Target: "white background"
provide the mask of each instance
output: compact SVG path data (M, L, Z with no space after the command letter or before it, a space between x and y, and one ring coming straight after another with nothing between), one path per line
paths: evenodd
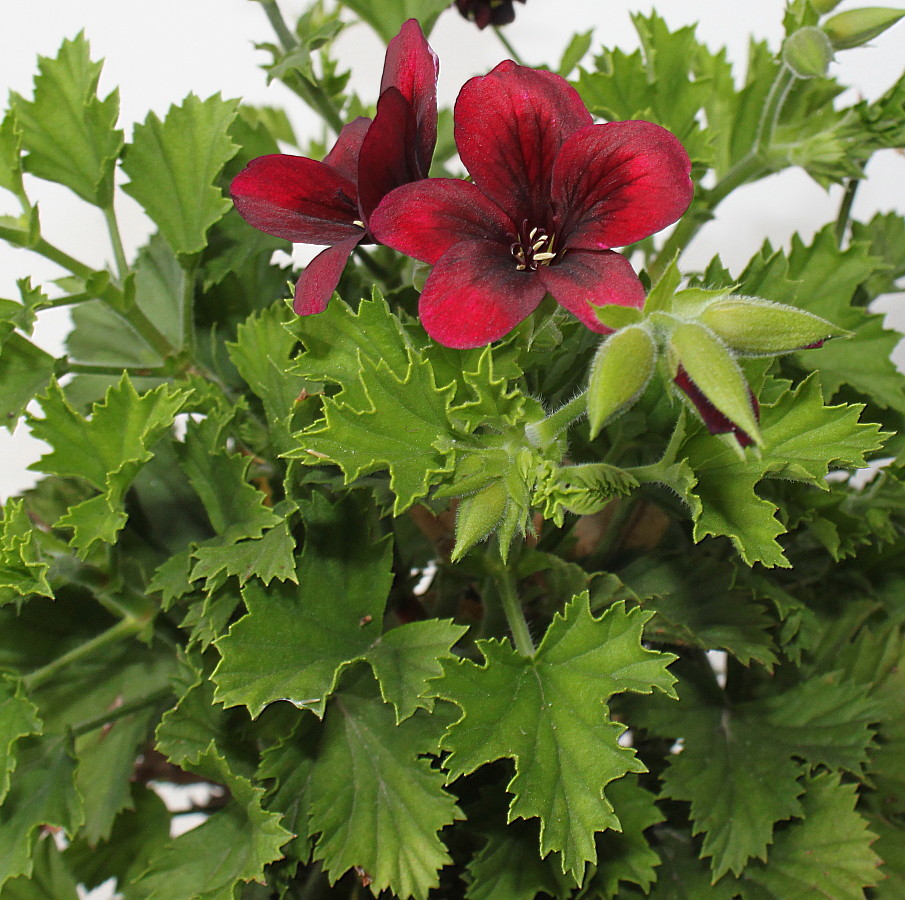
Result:
M191 91L203 98L215 93L286 108L300 136L319 134L317 120L296 97L279 85L268 86L259 65L269 56L253 47L255 42L274 40L261 6L251 0L156 0L152 3L94 0L0 0L0 86L29 96L37 54L54 56L62 40L85 29L95 59L105 58L101 95L120 87L123 124L127 132L151 110L161 115ZM717 220L705 227L684 258L688 266L703 264L716 252L736 272L767 236L779 247L797 230L806 238L835 215L841 192L837 187L827 193L800 172L792 170L740 190L722 205ZM650 11L651 2L623 4L615 0L528 0L505 33L527 63L556 63L572 32L595 28L593 51L604 45L634 49L638 42L627 11ZM744 65L749 35L780 45L783 0L766 0L744 5L726 0L666 0L659 9L672 27L698 22L698 37L713 47L726 44L737 67ZM73 256L97 267L112 263L102 215L63 188L29 179L27 189L40 204L45 236ZM507 55L490 29L480 32L451 9L442 15L430 39L441 60L440 102L451 105L464 79L484 73ZM842 81L854 85L854 95L875 98L896 79L905 56L905 21L874 42L874 48L843 52L832 68ZM874 159L855 202L855 217L866 219L876 210L905 210L905 156L885 150ZM373 101L382 63L382 46L367 26L355 26L340 37L340 59L353 70L353 85L362 97ZM25 469L42 451L21 424L13 437L0 430L0 501L31 483L36 476ZM41 258L0 243L0 297L18 298L15 280L28 274L41 283L64 274ZM118 210L129 255L144 242L151 228L134 202L120 192ZM65 311L44 315L35 340L51 353L60 354L68 320ZM0 213L18 213L15 198L0 191ZM287 20L303 9L303 0L282 0ZM844 0L839 11L865 4ZM892 309L898 301L890 297L882 308Z

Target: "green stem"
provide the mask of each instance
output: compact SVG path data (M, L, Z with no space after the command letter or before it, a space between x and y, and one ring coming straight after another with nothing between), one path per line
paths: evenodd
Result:
M298 41L288 27L277 4L276 0L259 0L281 45L285 51L289 52L298 46Z
M758 125L753 148L755 152L765 150L770 147L781 113L790 90L797 77L788 65L783 62L770 88Z
M71 664L91 655L108 646L134 636L147 626L147 621L132 619L123 619L105 631L68 651L46 665L22 677L23 686L30 691L42 685L53 678L63 669Z
M170 367L111 366L79 363L73 362L66 357L61 357L56 360L55 373L57 377L66 374L77 374L111 376L120 376L123 372L136 377L144 377L167 378L172 377L173 373Z
M183 346L190 359L194 360L196 351L196 335L194 311L195 287L195 275L198 259L194 256L184 264L183 273L184 278L183 289L182 308Z
M120 281L125 281L130 271L123 244L118 222L114 208L111 201L111 204L103 209L105 219L110 237Z
M510 630L512 634L516 650L522 655L530 658L535 655L536 649L527 624L522 606L517 595L515 579L508 567L501 567L497 572L495 581Z
M835 226L835 234L838 248L842 249L848 229L848 225L854 200L860 183L859 178L850 178L847 183L846 188L840 206Z
M157 705L162 701L172 698L174 693L172 688L166 687L144 696L136 698L93 718L80 723L72 727L71 731L74 737L80 736L102 728L111 723L141 710Z
M501 29L497 26L493 26L493 30L499 40L510 55L511 59L519 65L525 65L520 56L513 46L506 37Z
M587 413L587 391L583 391L559 409L540 422L526 425L526 435L530 443L541 448L547 447L554 442L561 432Z

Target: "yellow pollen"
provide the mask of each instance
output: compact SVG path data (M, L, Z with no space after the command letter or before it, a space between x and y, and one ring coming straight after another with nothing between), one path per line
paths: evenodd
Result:
M365 226L363 221L359 220L354 220L352 224L359 227L364 228Z

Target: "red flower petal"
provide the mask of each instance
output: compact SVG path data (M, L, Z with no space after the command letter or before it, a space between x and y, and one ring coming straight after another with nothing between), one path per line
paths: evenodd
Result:
M513 239L514 225L474 184L457 179L442 179L436 178L405 185L386 196L369 219L369 228L378 241L415 258L434 265L453 245L465 240L476 239L489 240L506 252Z
M455 136L461 159L478 186L519 224L524 217L532 228L550 225L550 187L555 157L566 136L592 122L592 118L577 92L561 76L520 66L505 60L486 76L470 79L462 89L455 106Z
M645 293L642 285L628 260L620 254L612 251L595 251L569 250L557 264L538 268L537 273L546 290L564 307L591 330L600 333L610 333L611 329L599 322L591 307L611 304L641 308L645 299Z
M690 161L685 149L672 133L654 123L630 121L595 125L574 134L563 144L554 166L552 196L555 207L568 211L561 227L568 247L595 249L625 246L650 235L673 223L684 213L692 199L693 187L689 177Z
M535 273L516 270L508 253L502 255L498 246L485 241L471 240L457 244L440 259L428 278L420 299L419 314L423 326L431 337L445 346L460 348L478 347L499 339L534 311L547 292Z
M729 433L734 434L740 446L744 448L750 445L754 442L750 435L716 408L692 380L685 369L680 364L673 381L688 397L696 408L709 432L713 434L722 434ZM759 402L749 387L749 397L756 418L759 418Z
M372 120L367 117L358 117L343 127L333 147L323 161L327 165L352 182L357 184L358 172L358 159L362 143Z
M295 242L333 244L361 234L361 228L353 224L358 217L355 185L341 174L323 163L297 156L275 154L256 158L232 180L231 191L235 205L242 217L254 227L266 233Z
M349 257L365 234L360 228L358 234L322 251L308 264L299 277L296 285L293 309L299 315L317 314L325 310L336 288Z
M422 177L426 177L436 141L437 115L436 86L439 70L439 60L427 41L416 19L410 19L402 25L399 34L388 44L380 88L381 95L390 87L396 88L412 107L417 132L416 157L419 168L423 171Z

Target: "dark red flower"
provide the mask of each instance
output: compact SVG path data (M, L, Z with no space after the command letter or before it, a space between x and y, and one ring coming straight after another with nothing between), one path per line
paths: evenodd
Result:
M641 307L645 291L626 258L610 248L632 244L678 220L692 198L689 157L674 135L653 123L634 121L596 125L577 92L562 77L503 61L488 76L471 79L461 90L455 109L455 135L460 157L474 180L431 179L403 186L385 197L369 221L377 240L434 266L420 298L420 321L435 340L452 347L477 347L501 337L534 311L547 293L594 331L608 333L593 312L593 305L616 304Z
M296 284L294 310L301 315L322 312L331 298L350 254L360 242L374 239L369 229L369 217L382 198L394 188L427 177L436 140L437 117L436 92L438 61L415 19L408 20L387 48L375 119L360 117L344 127L330 153L322 162L298 156L276 154L256 158L232 180L231 191L236 208L247 222L263 232L295 242L328 245L303 271Z
M742 428L714 406L699 387L692 380L684 368L680 364L673 380L677 387L681 389L695 407L703 422L711 434L734 434L740 446L744 448L754 443L754 438ZM755 420L759 419L760 407L756 396L749 390L749 397Z
M515 20L515 12L513 6L513 0L456 0L455 4L460 13L466 18L473 20L481 30L488 25L498 26L508 24ZM518 0L523 4L527 0Z

